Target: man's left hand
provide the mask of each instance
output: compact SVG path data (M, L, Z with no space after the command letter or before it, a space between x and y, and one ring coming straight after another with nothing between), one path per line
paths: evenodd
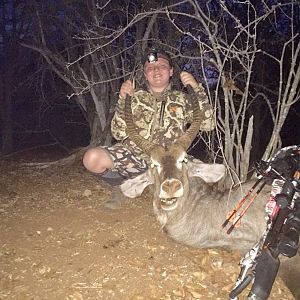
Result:
M193 75L185 71L182 71L180 74L180 78L183 85L185 86L189 85L194 89L195 89L199 86L197 81L196 80L193 76Z

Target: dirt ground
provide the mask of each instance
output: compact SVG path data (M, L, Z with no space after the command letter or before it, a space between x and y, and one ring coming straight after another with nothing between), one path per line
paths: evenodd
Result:
M162 231L153 214L150 191L146 191L141 197L127 201L121 210L113 211L105 210L102 206L110 194L110 189L99 182L90 174L84 170L80 163L71 167L53 167L42 170L36 168L23 166L25 157L1 159L0 163L1 172L0 181L0 299L37 300L60 300L111 299L126 300L161 299L165 300L194 299L228 299L228 294L234 283L239 271L238 263L241 257L239 252L232 253L217 249L201 250L178 244L169 239ZM273 287L270 299L295 299L279 277ZM246 290L242 295L241 300L247 296Z

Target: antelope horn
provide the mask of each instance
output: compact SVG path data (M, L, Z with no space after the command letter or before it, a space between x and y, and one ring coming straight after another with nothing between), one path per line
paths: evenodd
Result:
M131 110L132 97L128 95L126 95L125 102L125 121L127 128L127 133L130 139L141 149L147 154L150 155L150 154L155 147L160 147L159 145L152 142L142 137L138 132L133 120L132 109Z
M193 121L192 123L186 132L176 140L175 144L179 144L186 150L187 150L197 135L200 129L201 122L202 122L200 109L198 100L191 86L189 85L188 84L187 89L188 91L191 96L193 112Z

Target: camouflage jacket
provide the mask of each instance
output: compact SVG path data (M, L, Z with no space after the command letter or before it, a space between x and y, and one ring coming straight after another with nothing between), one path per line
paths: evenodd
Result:
M189 95L179 91L172 89L170 84L164 92L158 94L140 89L135 91L132 100L132 106L133 118L140 135L158 144L167 146L173 142L186 130L187 124L192 122L193 115L191 103L189 100ZM148 161L148 157L131 141L127 138L126 129L126 125L124 119L124 115L125 99L119 98L117 105L115 114L112 120L111 127L112 133L115 139L122 142L124 146L130 149L137 155ZM208 131L213 130L215 126L213 115L213 111L204 89L200 83L198 88L195 91L199 101L200 108L202 115L202 124L199 130Z

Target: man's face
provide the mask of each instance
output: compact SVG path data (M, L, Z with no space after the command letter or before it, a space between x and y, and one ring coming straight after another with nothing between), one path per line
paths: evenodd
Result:
M161 92L168 86L170 79L170 78L173 74L173 69L170 65L168 60L164 58L159 57L157 61L152 63L146 62L144 65L144 72L146 80L147 80L150 87L154 92Z

